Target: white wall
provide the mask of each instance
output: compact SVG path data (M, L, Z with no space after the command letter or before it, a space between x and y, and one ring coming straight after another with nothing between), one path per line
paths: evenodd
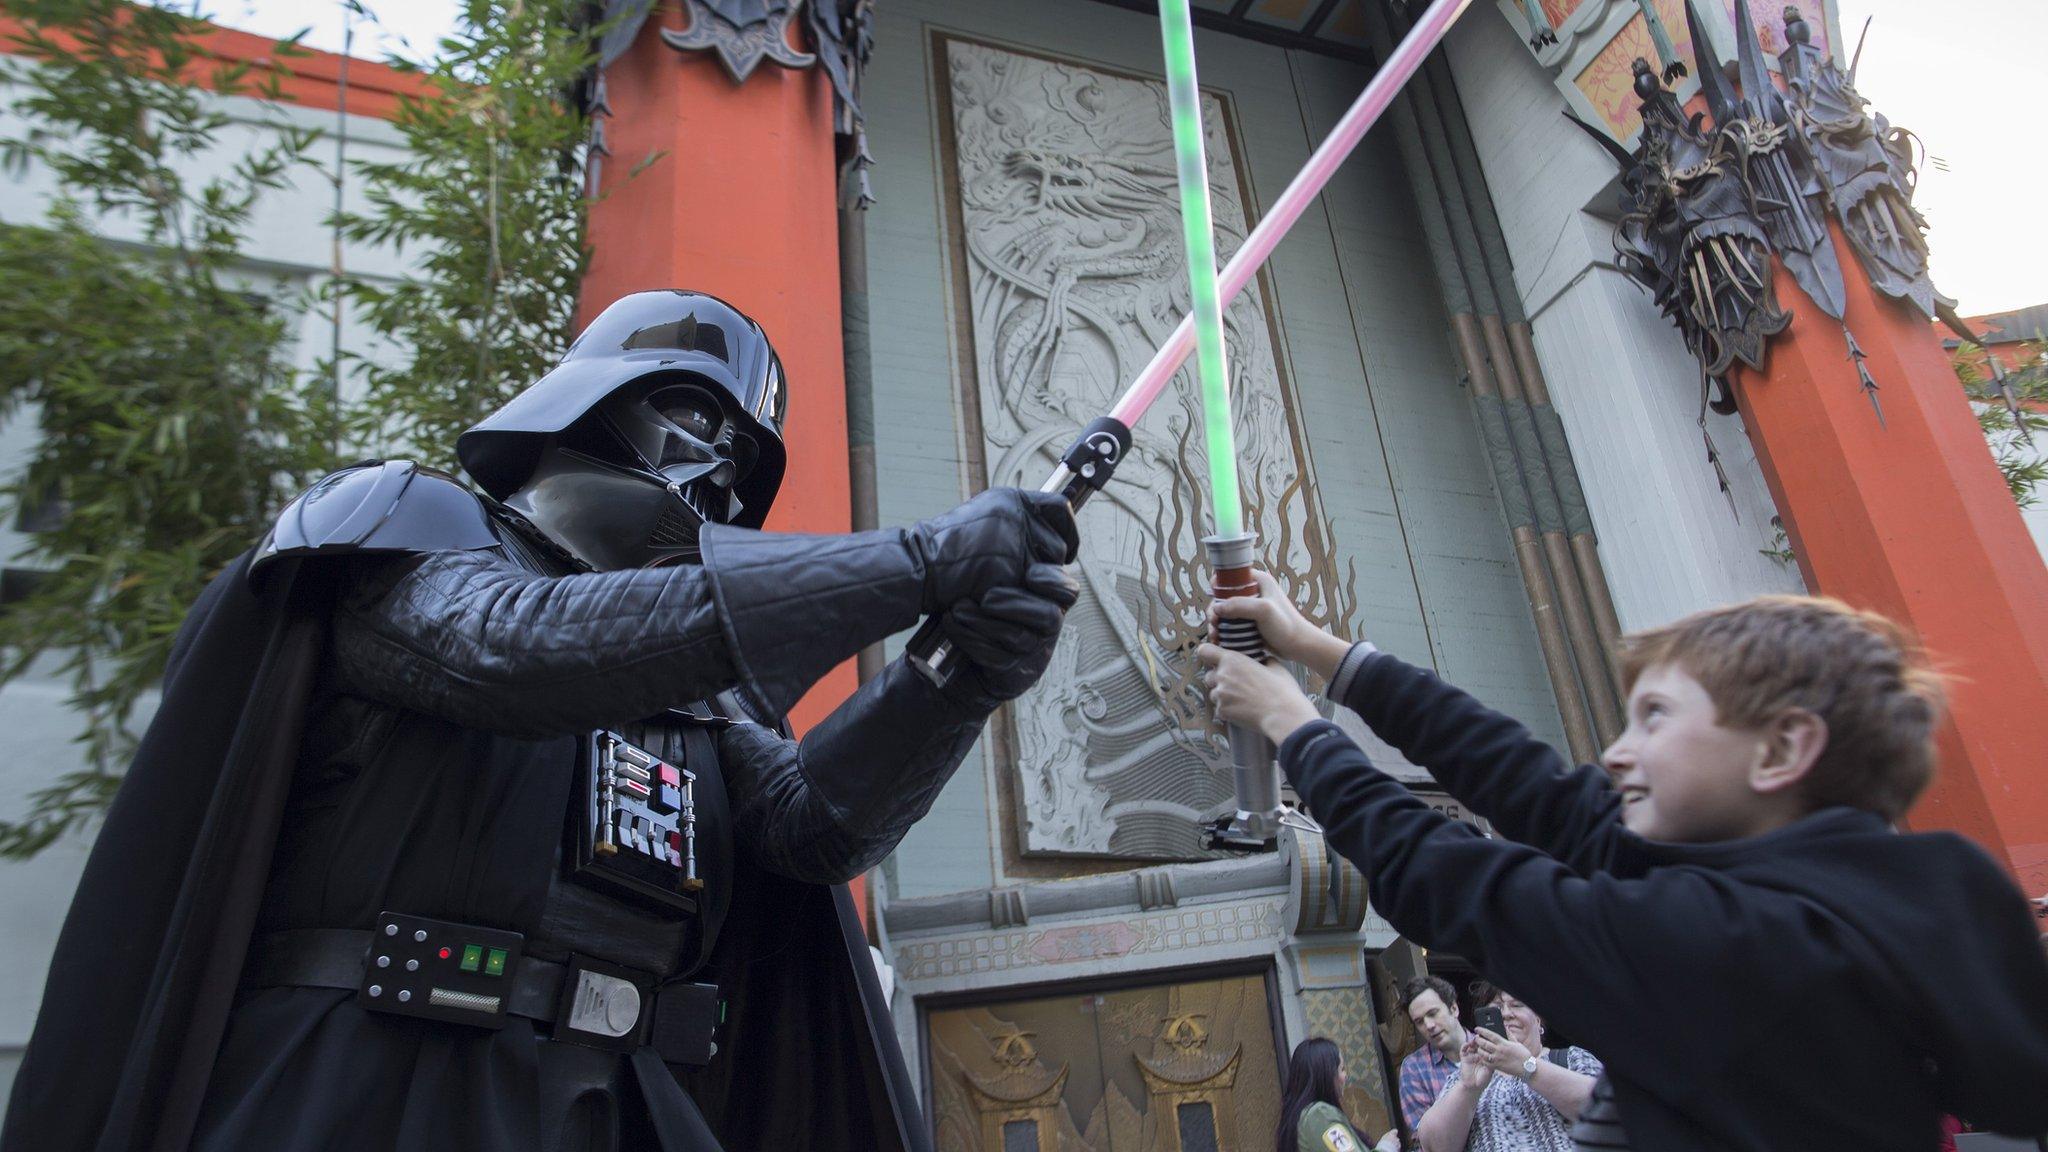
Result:
M233 117L215 152L199 158L187 171L198 182L272 136L276 122L318 128L331 134L314 146L310 163L291 174L290 185L263 198L249 230L242 273L251 290L267 293L282 307L294 308L331 273L333 235L323 223L333 208L334 113L293 107L267 108L249 99L210 97ZM0 984L0 1100L4 1100L33 1023L51 950L89 847L89 839L74 835L27 862L0 862L0 969L8 978ZM30 793L83 763L74 739L81 721L67 706L68 683L41 666L0 688L0 814L15 819L27 811ZM0 176L0 221L30 225L44 219L56 186L51 172L33 168L22 174ZM389 160L402 155L402 139L388 123L365 116L348 118L348 158ZM324 309L299 316L292 361L305 372L330 353L333 335L331 314ZM388 280L402 275L418 253L402 258L391 250L350 243L343 248L344 267L353 275ZM36 445L35 412L24 409L0 426L0 475L13 475ZM341 347L351 354L382 357L390 355L344 315ZM14 565L27 542L10 517L0 520L0 557ZM10 110L21 90L0 85L0 136L16 137L24 125ZM367 209L360 179L351 179L344 187L348 208ZM132 221L109 220L104 231L119 240L136 237Z
M1497 9L1475 5L1454 29L1445 44L1503 226L1554 403L1563 417L1584 484L1621 623L1626 630L1657 625L1698 609L1766 593L1803 591L1797 570L1760 554L1772 545L1775 508L1739 418L1707 415L1707 426L1731 481L1735 508L1719 490L1696 422L1700 389L1698 365L1647 295L1613 265L1612 224L1588 211L1613 212L1615 162L1562 115L1566 101Z

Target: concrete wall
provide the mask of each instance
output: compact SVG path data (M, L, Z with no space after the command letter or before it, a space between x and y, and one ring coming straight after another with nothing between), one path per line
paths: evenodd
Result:
M4 1100L33 1023L51 950L91 842L85 837L70 837L27 862L0 861L0 971L8 975L0 990L0 1100ZM241 271L249 287L291 310L327 276L332 265L331 232L321 224L333 207L333 137L316 145L311 164L293 173L290 186L266 197L257 211L244 249L248 259ZM67 707L68 683L40 666L0 689L0 812L13 819L27 810L30 793L83 762L74 740L81 719ZM220 148L190 168L196 180L230 163L276 131L266 124L275 120L334 132L334 113L300 108L265 108L246 98L219 101L235 119L220 135ZM0 178L0 220L29 225L43 219L55 187L50 172L35 169ZM401 138L383 121L353 115L348 123L349 158L387 160L402 155ZM332 350L332 314L324 309L298 315L291 362L306 372ZM35 412L22 410L0 426L0 475L11 475L24 464L36 441ZM354 275L387 279L402 275L409 261L386 249L350 244L343 251L344 266ZM344 316L343 350L367 356L389 356ZM0 558L13 565L27 542L10 518L0 522ZM0 137L16 137L23 126L9 111L19 91L0 86ZM345 187L349 208L366 209L359 180ZM106 233L124 239L134 236L133 225L109 220Z
M1581 471L1621 623L1626 630L1656 625L1698 609L1766 593L1804 590L1796 569L1760 554L1773 545L1774 506L1739 418L1708 414L1706 425L1732 483L1733 508L1717 487L1698 425L1700 375L1677 330L1612 262L1615 162L1564 117L1565 100L1505 19L1492 7L1474 6L1453 30L1445 45L1510 247L1519 289L1532 320L1537 349Z

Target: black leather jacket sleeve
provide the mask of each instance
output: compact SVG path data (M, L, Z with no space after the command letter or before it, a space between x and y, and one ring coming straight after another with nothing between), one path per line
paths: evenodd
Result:
M537 738L622 724L729 689L741 679L702 569L689 566L562 576L535 575L490 552L437 552L418 557L364 563L336 612L332 638L343 688L352 694L502 734Z
M706 530L703 564L567 575L537 574L495 551L448 551L384 560L359 559L336 619L335 643L347 688L361 696L510 735L539 737L625 723L738 687L760 715L779 715L819 676L866 645L917 622L924 567L898 530L819 536Z
M995 702L958 684L941 690L898 658L798 742L756 724L739 724L722 733L720 757L735 820L736 842L764 868L791 878L814 883L844 883L880 862L927 811L972 746Z
M1432 672L1361 644L1344 657L1332 682L1332 697L1354 710L1379 737L1401 751L1412 764L1425 765L1439 784L1506 836L1564 861L1584 875L1608 866L1626 835L1619 819L1620 799L1603 770L1593 765L1574 766L1517 721L1491 709Z

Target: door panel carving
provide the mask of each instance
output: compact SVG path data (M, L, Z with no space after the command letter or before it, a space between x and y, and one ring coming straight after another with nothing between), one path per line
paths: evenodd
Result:
M1271 1011L1264 977L1249 976L935 1011L926 1021L933 1113L940 1152L991 1152L1035 1139L1044 1152L1200 1152L1264 1149L1269 1143L1278 1112L1280 1085Z
M967 291L975 379L963 381L964 401L979 414L986 483L1036 486L1081 426L1107 408L1187 310L1187 283L1164 87L1155 81L949 36L940 36L950 187ZM1232 797L1227 749L1208 721L1189 652L1202 636L1208 582L1197 539L1207 532L1204 455L1196 393L1185 371L1138 431L1133 452L1082 518L1081 592L1046 677L1012 708L1015 741L1000 770L1014 781L1025 852L1181 860L1202 856L1195 825ZM1267 566L1296 584L1290 591L1318 622L1349 622L1355 605L1355 574L1337 571L1291 384L1283 371L1266 284L1255 284L1226 311L1227 339L1248 524L1258 529ZM1245 199L1227 97L1204 95L1218 250L1226 260L1247 234Z

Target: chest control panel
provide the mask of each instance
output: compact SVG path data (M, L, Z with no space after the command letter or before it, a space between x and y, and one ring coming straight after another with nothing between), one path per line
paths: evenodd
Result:
M579 803L572 805L573 840L570 873L574 879L638 902L672 910L695 913L704 883L698 872L695 774L683 765L671 763L609 731L599 730L587 736L579 755L576 787Z

